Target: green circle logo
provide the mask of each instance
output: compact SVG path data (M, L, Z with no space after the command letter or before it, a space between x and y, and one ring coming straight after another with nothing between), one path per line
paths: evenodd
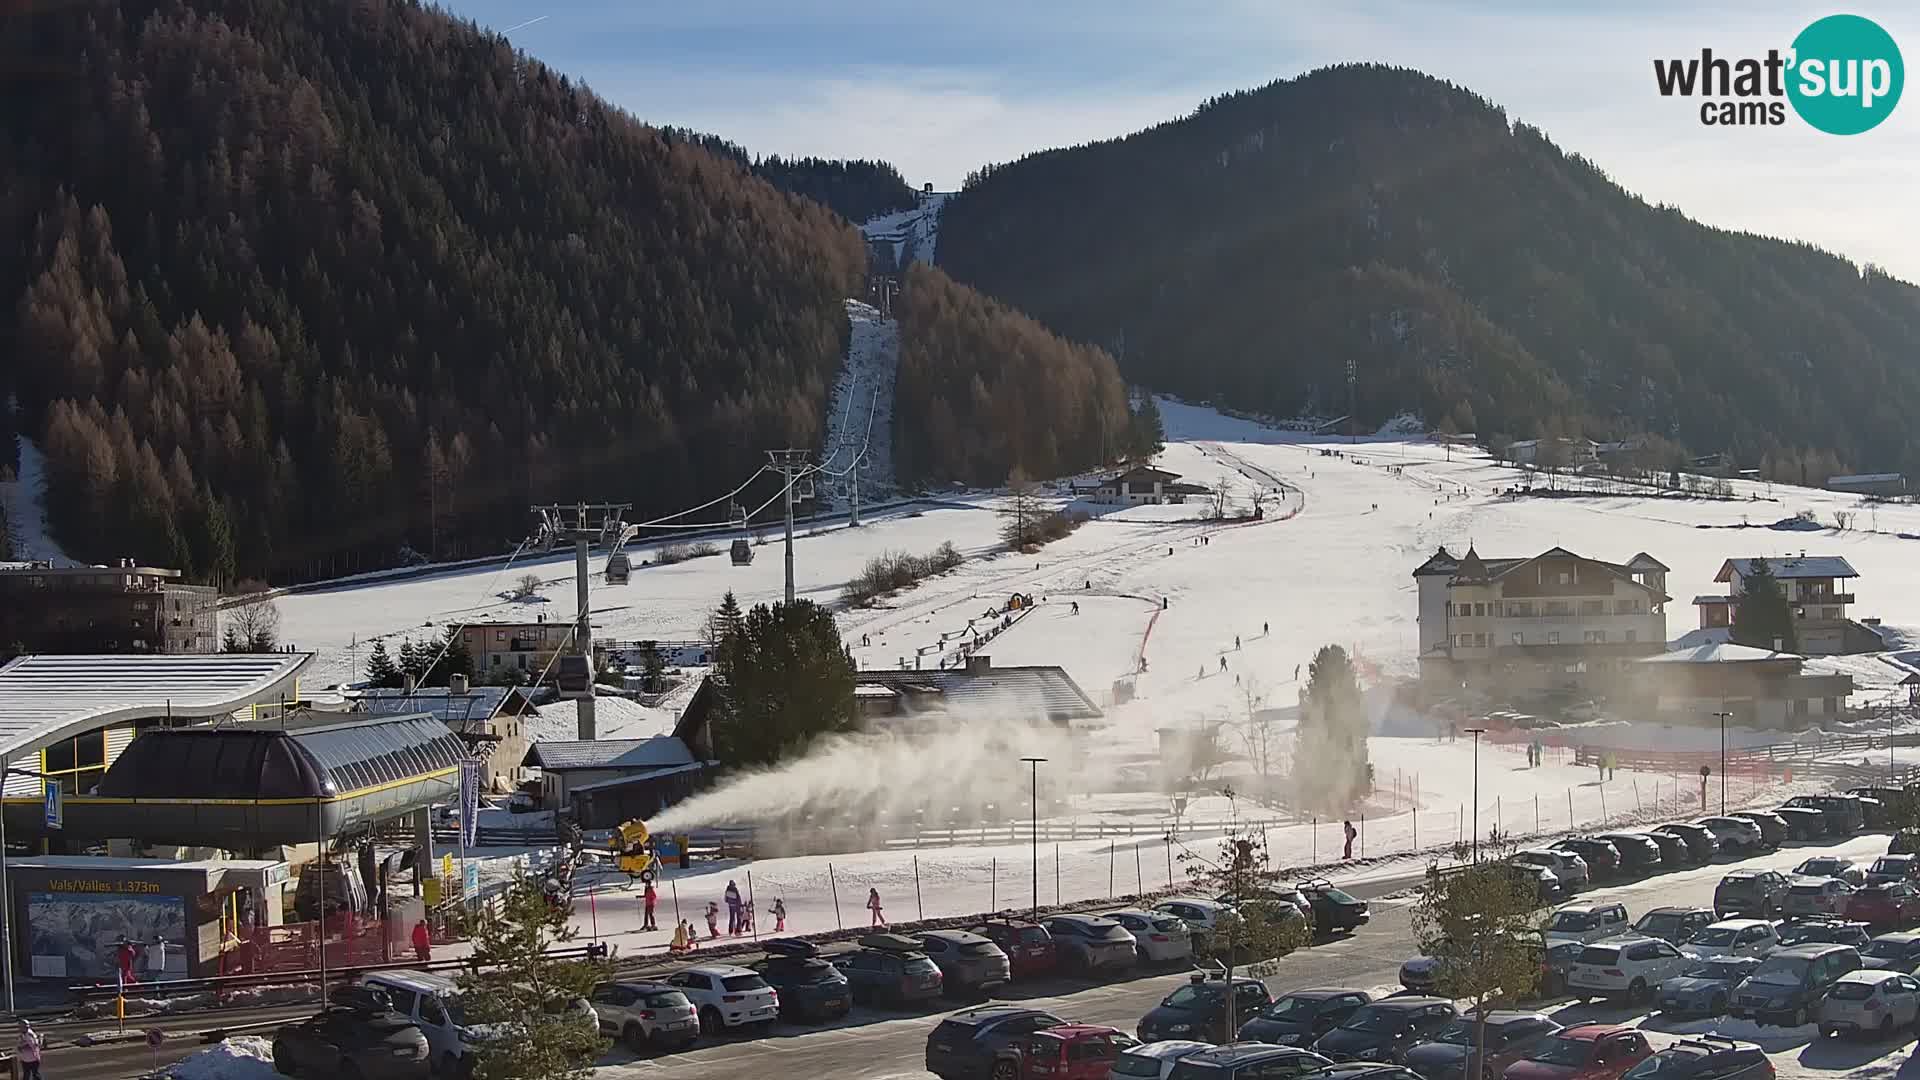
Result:
M1840 135L1860 134L1874 128L1892 112L1900 97L1905 80L1901 53L1891 36L1874 21L1850 13L1824 17L1805 28L1793 41L1792 71L1787 88L1790 103L1804 121L1825 133Z

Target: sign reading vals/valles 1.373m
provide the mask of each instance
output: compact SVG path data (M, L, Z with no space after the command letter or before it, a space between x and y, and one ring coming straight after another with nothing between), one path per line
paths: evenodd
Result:
M1887 31L1867 17L1838 13L1818 20L1801 30L1787 50L1769 49L1764 57L1728 57L1703 47L1698 57L1653 60L1656 85L1661 96L1703 98L1697 110L1700 123L1711 127L1785 125L1788 105L1808 125L1827 134L1856 135L1875 128L1891 114L1904 88L1904 66L1899 48Z

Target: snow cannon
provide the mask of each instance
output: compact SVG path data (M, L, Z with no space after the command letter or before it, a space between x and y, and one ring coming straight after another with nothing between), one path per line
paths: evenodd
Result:
M617 869L644 882L651 882L656 874L656 857L650 832L642 819L634 819L620 825L617 830L620 844L616 859Z

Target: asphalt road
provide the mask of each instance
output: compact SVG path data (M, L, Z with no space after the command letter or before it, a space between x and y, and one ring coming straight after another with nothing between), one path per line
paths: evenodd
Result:
M604 1058L598 1075L610 1080L670 1073L685 1080L724 1080L764 1076L881 1080L928 1077L922 1067L926 1035L957 1005L920 1013L904 1013L858 1007L842 1022L824 1029L778 1026L767 1036L724 1040L679 1053L641 1059L620 1048ZM1373 921L1364 930L1285 957L1268 983L1276 994L1309 986L1348 986L1384 993L1396 986L1399 965L1413 953L1409 900L1375 900ZM1870 834L1834 846L1791 846L1773 854L1591 890L1580 898L1622 901L1633 916L1662 905L1709 905L1717 880L1736 865L1787 870L1813 854L1829 851L1865 859L1885 851L1886 836ZM1067 980L1010 988L1000 999L1035 1003L1069 1019L1132 1030L1138 1019L1187 976L1173 971L1103 985ZM1920 1070L1904 1068L1907 1046L1828 1042L1809 1044L1803 1036L1784 1033L1760 1038L1783 1077L1836 1075L1886 1077ZM144 1075L149 1067L145 1045L55 1048L48 1056L47 1076L122 1079ZM1682 1033L1709 1030L1712 1024L1670 1024L1657 1017L1642 1019L1622 1007L1579 1005L1548 1009L1560 1022L1637 1020L1651 1032ZM1418 873L1348 885L1356 894L1375 899L1418 882ZM220 1014L223 1022L301 1015L300 1008L273 1007ZM162 1066L204 1048L200 1043L172 1039L159 1052ZM209 1026L204 1015L158 1025L183 1031Z

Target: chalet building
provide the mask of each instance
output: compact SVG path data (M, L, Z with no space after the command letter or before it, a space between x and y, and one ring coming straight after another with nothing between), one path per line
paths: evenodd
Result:
M546 669L555 652L566 651L571 641L572 624L568 622L547 622L542 619L534 622L487 622L468 624L462 630L462 637L468 652L472 655L476 676L502 672L509 667L526 672L530 680Z
M113 566L54 567L50 562L0 563L0 656L18 654L210 654L219 651L217 590L211 586L184 584L180 570L138 566L129 558Z
M526 688L496 686L470 686L466 677L455 675L448 687L394 688L369 688L348 695L356 711L384 715L431 713L464 742L474 756L484 757L490 790L509 791L515 787L530 744L524 726L527 719L539 715Z
M650 817L703 787L708 769L717 763L700 758L682 737L665 735L642 739L537 742L526 753L523 765L540 770L540 800L544 809L572 811L583 828L613 828L625 820Z
M963 667L937 670L863 670L856 673L855 700L857 715L868 721L898 721L956 712L979 716L990 715L1062 725L1101 717L1103 713L1064 670L1056 666L993 667L990 656L976 654L967 657Z
M1899 498L1908 494L1907 478L1902 473L1877 473L1829 477L1826 486L1828 490L1884 498Z
M1558 446L1560 453L1557 464L1561 467L1572 469L1595 463L1598 459L1598 447L1593 441L1584 439L1557 438L1544 440L1537 439L1517 441L1509 444L1506 455L1513 463L1521 465L1533 465L1539 462L1543 443Z
M1620 564L1585 558L1558 546L1530 558L1482 559L1472 547L1460 558L1442 548L1413 572L1417 587L1421 679L1438 688L1478 685L1500 692L1570 689L1586 692L1608 692L1631 678L1631 661L1664 651L1666 639L1666 566L1643 552Z
M1879 634L1851 619L1848 608L1857 600L1848 583L1859 575L1843 556L1810 556L1802 554L1766 560L1772 575L1779 581L1794 616L1799 649L1809 655L1829 655L1881 651L1885 646ZM1714 580L1729 587L1725 595L1698 595L1692 601L1699 611L1699 626L1703 629L1731 627L1756 560L1750 557L1725 560Z
M1729 713L1728 722L1749 727L1798 729L1842 716L1853 687L1853 676L1827 667L1804 656L1729 643L1712 643L1641 659L1636 663L1643 696L1654 699L1658 712L1669 721L1717 725L1720 713Z
M1093 488L1091 502L1128 505L1183 503L1187 496L1211 494L1210 489L1203 486L1179 482L1179 474L1147 466L1135 466L1123 472L1102 479Z

